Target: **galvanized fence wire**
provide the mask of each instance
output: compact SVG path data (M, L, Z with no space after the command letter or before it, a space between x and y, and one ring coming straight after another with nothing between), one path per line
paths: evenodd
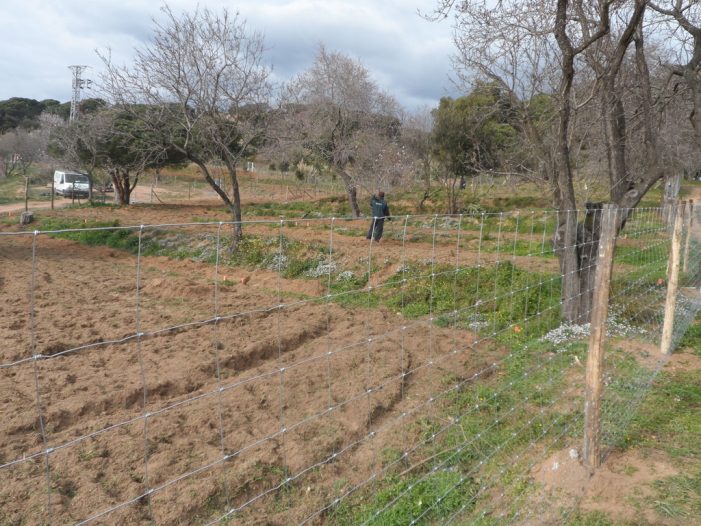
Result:
M649 344L641 354L644 367L631 364L630 355L624 357L607 354L605 379L606 389L602 407L603 457L608 456L614 448L618 447L645 396L660 373L668 357L651 354ZM623 309L641 303L655 306L643 317L639 326L651 328L640 336L646 340L655 339L657 329L661 326L663 319L661 306L664 302L664 295L659 292L665 289L655 282L667 261L666 247L654 247L658 255L652 258L646 256L645 266L653 268L624 289L638 291L633 295L619 292L617 296L610 298L611 308ZM553 509L562 508L562 503L557 501L557 497L537 500L530 499L529 504L524 506L521 502L525 497L526 492L510 503L506 513L503 507L500 515L501 523L519 522L524 523ZM680 294L676 311L687 315L675 318L674 337L675 346L693 320L701 305L697 296L690 308L678 308L684 297ZM684 276L686 287L697 288L701 282L701 272ZM576 507L575 503L571 503L559 518L559 522L566 524ZM625 268L619 268L618 281L626 283L628 277ZM695 252L690 253L691 258L699 256L698 246ZM645 281L653 284L639 290ZM640 253L635 255L637 260L643 259ZM508 522L503 522L506 516L512 517ZM626 303L620 300L627 297ZM615 341L609 345L615 347Z
M564 382L581 383L582 340L588 329L559 323L560 284L570 276L560 272L552 242L557 226L571 228L586 211L530 211L451 216L401 216L384 227L389 242L348 243L348 232L337 218L246 222L243 227L270 249L263 260L275 275L270 304L228 311L221 305L222 272L230 274L230 250L222 222L32 232L31 317L34 321L38 238L120 230L137 235L134 334L78 345L48 354L38 353L35 324L32 320L29 356L9 360L3 355L0 372L8 373L27 364L34 366L36 403L43 446L13 459L3 453L0 474L41 458L45 463L47 520L65 522L62 507L52 502L51 456L139 423L143 424L143 490L73 521L83 525L146 502L150 520L159 522L154 497L220 467L221 510L200 521L208 524L249 518L284 493L298 496L298 502L289 505L291 523L331 522L352 512L355 501L389 489L398 474L407 480L369 514L356 516L357 523L370 524L401 512L406 523L473 521L499 512L501 520L518 520L521 501L529 494L531 470L554 451L579 440L582 412L581 392L560 392ZM135 343L143 390L141 414L113 422L90 432L51 441L44 428L46 416L40 388L52 379L40 377L38 364L80 359L84 354ZM621 236L610 301L612 316L623 318L610 323L622 339L653 338L661 325L660 306L669 242L659 209L631 209ZM214 248L208 261L201 253L189 256L212 265L211 317L164 326L143 327L145 247L154 252L165 237L175 231L187 242ZM149 422L196 403L215 408L218 451L210 460L167 479L150 482ZM166 399L156 406L149 402L143 345L211 326L214 381L183 396ZM606 371L626 389L608 389L602 412L606 445L614 447L659 370L662 360L628 378L623 375L633 352L609 353ZM277 425L260 433L252 422L245 425L249 439L229 448L228 393L243 389L262 389L277 377ZM246 345L262 344L268 336L276 341L276 359L251 371L225 371L225 356L236 355L222 336L230 324L264 322L273 315L273 331L260 327L265 336ZM323 351L288 353L282 327L286 317L318 305L326 306ZM326 401L310 412L290 405L297 395L294 374L319 367L319 387ZM242 461L266 462L259 449L270 444L278 451L280 477L265 475L253 488L236 480L250 475ZM363 311L361 336L347 335L337 342L332 307ZM368 462L347 472L349 480L339 487L319 479L319 471L349 462L357 452L368 450ZM289 276L291 269L326 229L329 236L306 275ZM337 436L325 451L298 439L308 427L324 425ZM317 295L296 297L285 290L288 279L306 278L321 283ZM405 503L419 489L437 482L442 484L429 501L407 515ZM678 341L699 307L681 300L673 338ZM380 371L383 345L395 348L398 371ZM383 304L402 315L382 328L376 324L375 315ZM322 488L309 505L302 490L305 477ZM345 358L365 366L334 373L334 362ZM360 405L366 406L349 430L341 420ZM699 245L695 241L688 250L692 269L699 258ZM698 286L699 272L683 275L687 287ZM356 381L362 388L338 398L344 387ZM388 274L377 262L382 259L399 268ZM396 459L380 458L387 447L396 451ZM395 400L381 400L395 388L399 393ZM290 465L291 452L306 459ZM426 352L417 351L416 338L424 343ZM462 502L453 506L454 496L465 493ZM525 513L534 513L538 506L525 506ZM592 292L585 288L574 301ZM546 359L533 359L534 353L543 353ZM523 393L533 388L535 398ZM257 413L248 407L249 419ZM635 309L643 301L647 309Z
M620 414L631 415L630 411L635 408L630 406L636 406L646 391L659 368L655 367L649 376L644 376L642 384L636 391L636 395L632 400L630 404L624 407ZM462 484L463 484L465 479L461 478L458 484L452 487L435 501L433 506L429 506L419 515L410 522L415 523L430 512L431 507L438 505ZM478 496L484 494L490 486L484 484L484 476L481 480L482 485L476 495ZM465 502L460 509L460 513L475 500L475 496ZM395 504L401 496L397 497L385 507L388 508ZM507 442L498 444L496 451L503 449ZM520 478L527 475L530 470L524 470ZM503 468L498 472L499 476L503 476L505 469ZM509 460L513 461L521 455L517 454ZM480 518L484 516L485 512L480 515ZM495 485L499 480L494 480ZM618 420L613 419L615 423ZM483 463L480 461L479 466ZM666 261L665 257L662 261ZM502 518L504 513L502 510ZM455 514L451 518L455 518ZM520 513L515 515L520 516ZM546 449L546 452L550 450ZM511 464L507 462L507 465Z
M637 410L662 370L669 357L653 354L648 344L641 354L644 367L631 364L630 355L606 355L605 390L602 409L602 454L605 459L613 450L621 445L630 424L637 414ZM656 305L643 318L640 327L647 327L651 329L639 335L641 339L655 341L658 330L663 320L661 305L664 301L660 285L656 280L667 261L667 247L656 247L657 256L652 258L646 257L644 265L648 270L615 296L610 297L610 307L620 309L641 304ZM552 499L542 499L534 505L526 506L527 514L526 518L536 516L559 504ZM680 337L693 321L693 316L675 319L675 347ZM521 503L517 501L510 504L512 519L523 523L524 517L519 507ZM576 505L572 502L569 508L564 511L560 519L563 524L568 522L569 517L576 509ZM690 277L689 286L697 286L701 281L701 273ZM626 281L626 272L620 272L617 278L621 283ZM610 343L610 348L615 348L616 341ZM636 289L636 294L625 293ZM697 303L696 310L701 307L701 303ZM658 340L654 347L660 344Z

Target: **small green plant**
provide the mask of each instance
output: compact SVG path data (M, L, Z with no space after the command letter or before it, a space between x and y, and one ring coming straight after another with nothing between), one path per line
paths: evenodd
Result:
M696 322L687 329L679 344L680 349L688 348L698 356L701 356L701 316L699 316Z

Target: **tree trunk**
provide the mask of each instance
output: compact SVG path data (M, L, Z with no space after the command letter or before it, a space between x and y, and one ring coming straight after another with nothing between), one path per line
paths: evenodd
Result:
M571 54L564 57L563 76L560 93L562 101L558 134L557 155L557 184L558 222L554 244L555 252L559 257L562 280L561 296L562 300L561 314L564 320L571 323L580 323L579 305L580 291L579 262L577 247L577 210L570 163L569 139L568 135L571 109L570 95L574 75L573 58Z
M578 225L577 245L578 249L580 292L578 309L579 313L578 323L583 324L589 322L591 316L596 272L598 261L598 251L601 232L601 222L603 203L586 203L586 211L584 221Z
M558 225L555 235L554 250L559 259L561 276L561 315L564 320L571 323L580 323L580 315L579 311L580 297L580 264L577 246L577 212L573 207L563 206L558 213Z
M236 249L243 236L242 229L242 212L240 191L235 164L231 161L225 160L229 174L233 197L233 201L230 206L233 220L233 233L231 250L232 254Z
M117 168L110 170L110 176L112 180L115 192L115 202L121 206L125 206L130 204L130 196L133 188L130 183L129 171Z
M449 183L447 187L448 193L448 214L452 215L457 213L457 197L456 186L458 179L456 178L452 178Z
M212 177L206 164L202 159L192 155L188 155L188 158L197 165L204 178L210 186L220 197L232 214L232 242L229 253L233 253L236 249L243 236L242 225L242 211L240 191L237 174L235 159L230 159L225 155L220 156L226 166L232 188L232 194L233 200L228 196L226 192Z
M94 183L93 185L94 180L91 172L90 172L86 175L88 176L89 184L89 188L88 193L89 191L88 197L90 204L93 205L93 191Z
M557 167L555 192L558 209L558 220L553 245L560 262L561 280L561 317L567 322L580 324L581 318L579 310L580 300L580 264L577 247L577 214L572 172L570 163L569 132L571 113L571 94L575 70L574 65L575 51L567 34L567 0L557 0L555 37L562 55L561 62L562 77L560 81L559 94L561 101L557 139L556 155Z
M625 183L627 177L626 154L626 125L623 105L617 93L614 78L606 78L602 90L602 101L604 117L605 135L607 142L607 158L609 162L610 192L612 202L619 202L622 197L628 189Z
M352 213L353 218L357 218L360 217L360 210L357 199L357 188L353 181L352 177L343 170L338 170L338 174L339 174L344 184L347 194Z
M689 87L692 95L693 107L689 115L689 120L693 128L695 139L699 148L701 148L701 80L698 76L698 72L695 68L689 67L685 67L683 77L687 86ZM696 45L700 48L699 54L701 54L701 38Z
M189 160L196 164L200 170L202 175L210 186L220 197L227 207L231 208L233 204L231 200L224 190L220 187L212 177L206 164L199 158L192 156L188 156ZM234 169L233 177L236 178L235 167ZM229 171L229 172L231 176L231 171ZM226 160L224 160L225 164Z

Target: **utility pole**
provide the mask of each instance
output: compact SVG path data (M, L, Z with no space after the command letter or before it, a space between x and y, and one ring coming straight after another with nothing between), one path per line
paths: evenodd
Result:
M92 81L81 78L82 72L89 66L79 65L73 65L68 67L73 71L72 88L72 95L69 120L70 123L77 121L79 118L79 107L81 96L81 90L87 87L89 87Z

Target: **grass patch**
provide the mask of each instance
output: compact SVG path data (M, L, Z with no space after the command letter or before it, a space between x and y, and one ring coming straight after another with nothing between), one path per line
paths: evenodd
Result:
M0 178L0 205L5 204L24 203L24 195L25 181L24 177L15 175L10 177ZM51 196L51 189L43 185L35 186L41 183L40 177L36 176L30 176L29 199L33 201L43 201L50 200Z
M677 476L657 481L653 485L658 495L654 502L655 509L659 515L668 518L683 520L687 524L698 524L701 517L701 469L697 468L694 474Z
M701 356L701 316L699 316L696 322L689 327L680 341L679 346L680 349L689 349L698 356Z
M323 198L313 201L292 201L287 203L267 202L247 205L244 211L247 216L260 217L306 218L330 217L335 216L348 216L352 214L346 196L333 196L331 197Z
M614 522L607 517L603 512L592 512L586 513L579 510L575 513L574 513L566 523L567 526L633 526L633 523L628 523Z
M651 239L644 240L645 246L617 246L615 253L615 264L623 264L637 266L646 266L652 264L666 264L669 250L668 241L660 240L654 243L650 244Z
M701 463L701 384L698 371L677 371L672 373L664 372L657 380L654 387L647 396L634 416L620 446L626 448L636 446L660 449L673 457L689 460L694 459Z
M463 500L476 493L478 486L472 479L461 480L461 474L453 471L439 471L422 478L417 476L400 478L391 476L379 491L369 496L366 502L361 501L352 505L344 502L329 518L331 524L340 526L353 525L365 522L374 526L390 526L409 523L420 516L422 517L420 524L430 524L432 519L446 517L461 507ZM378 515L376 513L386 507L386 510Z
M394 310L411 319L433 314L439 326L455 326L477 332L491 333L507 341L526 341L559 324L560 280L555 274L539 273L528 271L515 266L509 260L490 267L472 267L456 270L452 267L440 265L431 270L430 266L411 265L387 281L384 303ZM515 331L507 333L503 332L512 325Z
M539 257L551 259L555 257L555 253L552 247L552 244L548 242L544 244L534 240L529 241L508 239L502 239L497 242L484 242L481 247L482 251L490 253L500 253L506 257L519 256L524 256Z
M72 230L65 232L60 232L48 234L52 237L71 240L84 245L95 246L101 245L136 253L138 248L138 230L131 228L119 228L119 221L103 222L96 221L86 222L75 219L43 219L41 223L41 230Z

